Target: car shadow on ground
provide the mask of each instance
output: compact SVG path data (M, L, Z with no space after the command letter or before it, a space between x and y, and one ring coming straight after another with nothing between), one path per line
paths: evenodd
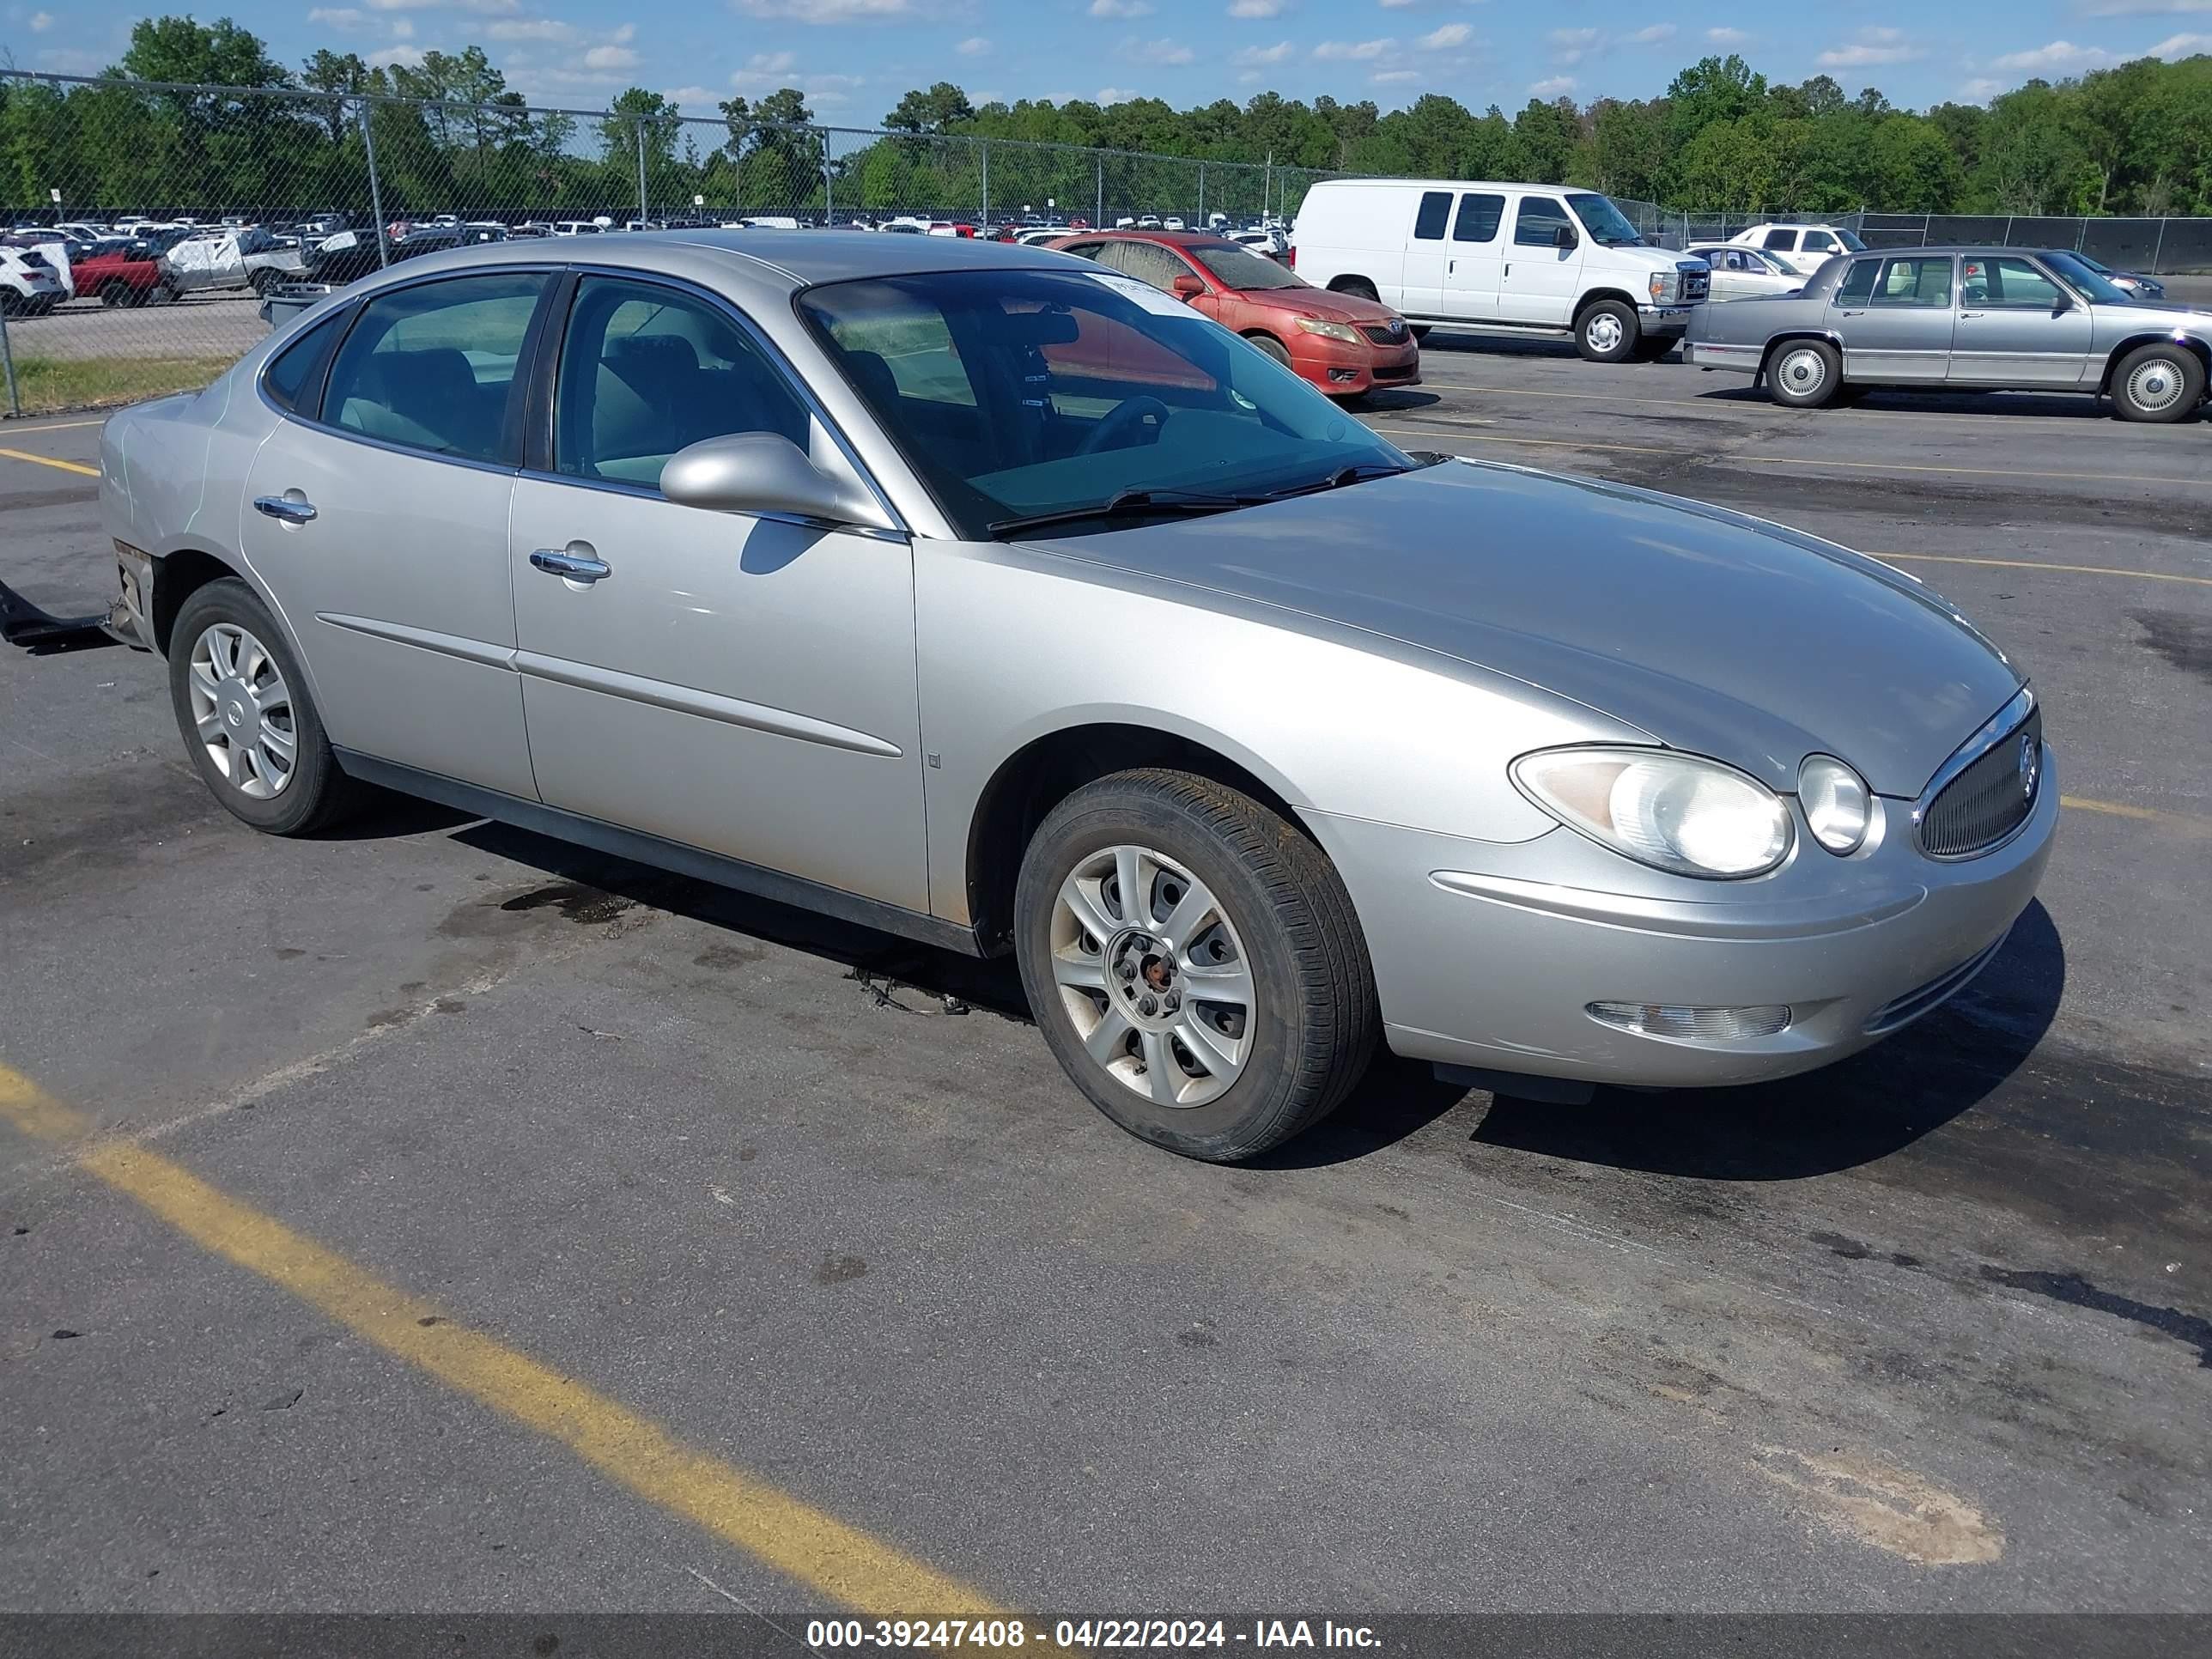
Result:
M2003 951L1966 991L1905 1030L1843 1063L1790 1079L1729 1089L1644 1092L1605 1088L1579 1107L1490 1095L1437 1081L1427 1066L1383 1053L1340 1109L1319 1127L1254 1163L1255 1169L1312 1169L1361 1158L1411 1137L1465 1103L1487 1103L1468 1138L1482 1144L1595 1164L1701 1179L1752 1182L1796 1179L1846 1170L1892 1155L1969 1110L2002 1085L2028 1059L2055 1017L2066 981L2063 943L2039 900L2019 919ZM507 901L509 905L570 904L580 918L602 913L587 902L605 895L834 961L878 1000L920 1012L985 1013L1026 1024L1033 1020L1012 957L982 960L631 862L538 834L395 796L337 833L350 840L447 830L464 845L544 872L561 885Z

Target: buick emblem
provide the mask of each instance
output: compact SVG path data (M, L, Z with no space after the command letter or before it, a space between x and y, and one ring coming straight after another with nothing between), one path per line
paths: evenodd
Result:
M2032 800L2034 796L2039 772L2039 745L2033 735L2024 735L2021 740L2017 762L2017 771L2024 799Z

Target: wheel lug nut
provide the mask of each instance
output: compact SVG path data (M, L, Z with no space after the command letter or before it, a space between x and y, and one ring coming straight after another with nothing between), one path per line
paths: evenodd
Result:
M1154 998L1150 995L1141 997L1138 1004L1139 1013L1147 1016L1154 1015L1158 1011L1158 1006Z
M1165 995L1161 1000L1161 1005L1164 1011L1170 1013L1176 1012L1179 1006L1179 998L1171 993Z
M1125 960L1119 964L1117 970L1121 978L1126 981L1133 980L1136 975L1136 969L1133 963Z

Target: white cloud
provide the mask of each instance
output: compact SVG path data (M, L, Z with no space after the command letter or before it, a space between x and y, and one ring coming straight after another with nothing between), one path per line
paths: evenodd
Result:
M103 60L99 55L82 49L48 48L40 50L36 56L40 67L52 73L87 76L97 75L103 67Z
M1139 94L1132 89L1111 87L1105 87L1098 89L1092 100L1102 106L1129 101L1139 97Z
M714 111L721 100L721 94L710 88L693 85L662 90L661 95L672 104L679 107L702 108L708 111Z
M1723 46L1738 46L1749 43L1753 37L1745 30L1727 27L1717 27L1706 29L1705 37L1710 44Z
M731 87L744 92L765 92L791 87L805 94L811 103L835 104L848 101L851 91L865 84L865 76L843 73L808 74L797 70L797 55L789 50L751 54L744 68L731 74Z
M28 21L28 27L33 33L44 33L52 27L54 19L50 13L42 10L33 14Z
M373 26L373 21L365 12L353 7L312 9L307 15L308 22L344 32L349 32ZM51 23L50 15L41 12L32 19L33 31L42 28L41 18Z
M1428 34L1419 37L1415 45L1424 51L1440 51L1462 46L1471 40L1473 31L1468 24L1455 22L1442 26Z
M975 36L962 40L955 49L961 55L973 58L988 54L992 49L992 43L987 37Z
M1385 9L1407 9L1419 3L1421 0L1379 0L1379 3Z
M1279 15L1286 8L1287 0L1232 0L1227 9L1230 17L1240 19L1269 19Z
M1134 19L1150 15L1154 9L1148 0L1092 0L1087 10L1092 17L1113 19Z
M1232 64L1245 66L1274 65L1281 64L1291 56L1296 49L1291 41L1284 40L1269 46L1247 46L1237 51L1231 58Z
M795 68L797 60L795 52L784 51L773 53L755 53L750 56L742 74L755 77L789 75Z
M1960 89L1959 97L1969 102L1983 102L2008 88L2004 82L1987 77L1978 77L1968 80Z
M1600 30L1594 27L1553 29L1548 33L1547 38L1558 61L1569 64L1576 64L1601 47L1604 37Z
M1121 51L1124 57L1138 62L1171 66L1188 65L1194 61L1195 52L1190 46L1166 38L1146 40L1128 40L1121 44Z
M566 43L579 38L579 32L571 23L548 18L530 18L493 22L484 27L483 33L488 40L501 42L533 41Z
M2173 60L2203 52L2212 52L2212 35L2187 33L2175 34L2148 49L2148 55L2169 60Z
M737 9L746 15L820 26L844 25L860 21L925 15L926 8L919 0L732 0Z
M1672 40L1677 33L1676 26L1669 23L1650 25L1632 33L1624 38L1632 44L1650 46L1662 44Z
M403 11L445 9L450 4L459 9L480 15L511 15L521 11L521 0L366 0L371 9L380 11Z
M640 61L640 54L634 49L623 46L604 45L591 48L586 53L582 63L588 70L617 70L634 68Z
M1893 27L1871 27L1860 30L1856 41L1824 50L1815 59L1819 66L1826 69L1868 67L1912 61L1924 55L1923 49L1909 42L1901 30Z
M2212 12L2212 0L2094 0L2081 9L2090 15L2105 16L2190 14Z
M2007 54L1993 59L1990 66L1994 70L2040 73L2047 70L2091 67L2110 61L2112 55L2100 48L2079 46L2061 39L2039 48Z
M1557 76L1541 80L1531 84L1528 90L1532 98L1548 99L1572 93L1579 84L1574 76Z
M393 39L404 40L414 39L415 33L415 24L408 17L402 15L392 20L388 27L390 34Z
M1409 83L1421 79L1421 71L1411 69L1376 70L1370 77L1371 84L1388 85Z
M366 61L372 67L414 67L419 65L423 57L422 49L417 46L402 46L379 51L370 54Z
M1396 43L1394 38L1385 37L1360 42L1326 41L1317 44L1312 50L1311 56L1318 61L1370 61L1381 57L1393 48Z

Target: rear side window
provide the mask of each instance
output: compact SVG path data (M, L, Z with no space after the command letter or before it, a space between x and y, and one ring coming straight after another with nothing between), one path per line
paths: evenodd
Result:
M1885 261L1870 302L1876 306L1923 308L1947 308L1952 304L1952 261L1948 255L1932 258L1898 258Z
M1779 228L1768 231L1761 245L1767 250L1785 252L1793 251L1798 233L1792 228Z
M312 418L316 414L314 396L323 363L337 337L341 316L334 315L313 326L276 354L265 367L262 376L264 392L279 408Z
M1417 240L1440 240L1443 239L1452 204L1452 197L1449 191L1426 191L1422 196L1414 228L1414 235Z
M1468 193L1461 195L1453 229L1453 240L1463 243L1487 243L1495 240L1502 220L1505 198L1500 194Z
M1572 224L1562 203L1552 198L1525 197L1519 204L1514 240L1518 246L1555 246L1559 229L1571 228Z
M1845 305L1864 305L1870 300L1880 261L1875 259L1858 259L1851 264L1836 293L1835 302Z
M333 362L324 400L324 421L337 428L438 455L487 462L519 462L506 446L507 410L522 345L548 276L539 273L479 275L427 283L381 294L365 303Z

